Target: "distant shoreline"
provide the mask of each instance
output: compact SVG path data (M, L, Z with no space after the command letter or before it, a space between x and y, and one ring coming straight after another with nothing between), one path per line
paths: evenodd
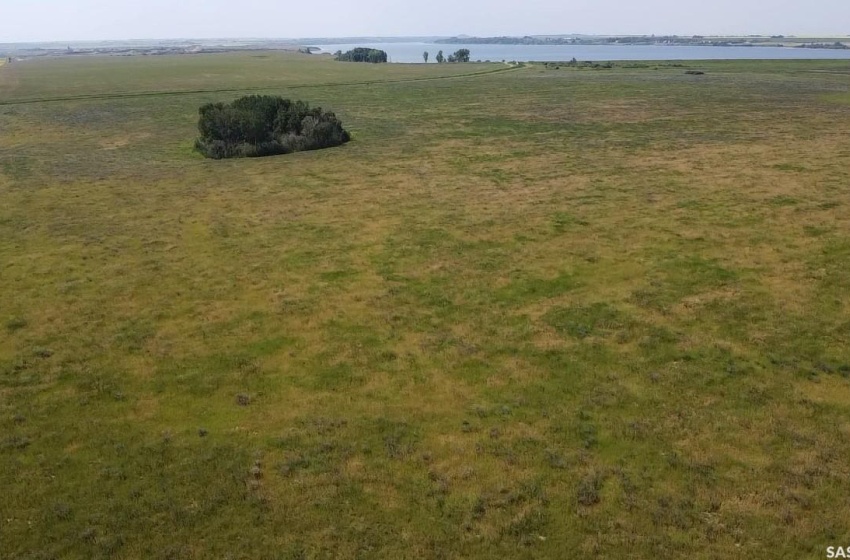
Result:
M316 45L383 45L423 43L434 45L487 45L552 47L773 47L801 49L850 50L850 37L793 37L779 36L719 37L697 36L686 37L674 36L610 36L567 35L563 36L485 37L388 37L284 39L192 39L158 40L95 41L24 43L0 43L0 57L18 59L63 56L150 56L207 54L237 52L301 52L315 55L320 49Z
M156 45L154 46L101 46L84 48L64 47L43 47L19 48L12 50L5 50L0 46L0 56L5 57L10 56L18 58L49 57L110 56L151 56L208 54L238 52L302 52L306 54L311 54L316 51L316 47L293 45L286 45L212 46L193 45L185 46L176 46Z
M608 44L633 45L661 45L665 44L711 46L810 46L814 48L835 48L838 43L850 49L850 36L836 37L765 35L731 36L691 35L599 35L566 34L562 35L528 35L479 37L463 35L454 36L320 37L285 38L194 38L160 39L94 40L70 40L15 42L0 42L0 52L42 50L56 51L70 48L74 50L99 50L138 49L142 50L167 49L225 49L229 50L262 49L288 50L314 44L388 43L406 43L417 42L447 44L603 45Z
M596 46L609 45L640 46L644 45L661 46L739 47L777 47L850 50L850 37L813 38L807 37L803 38L779 36L718 37L702 36L627 36L576 36L529 36L471 37L461 36L436 40L437 44L462 44L466 45L485 44L557 46L590 45Z

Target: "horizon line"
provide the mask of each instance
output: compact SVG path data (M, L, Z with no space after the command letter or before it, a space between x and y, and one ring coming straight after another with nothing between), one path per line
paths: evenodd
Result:
M289 37L249 37L231 36L209 37L134 37L117 39L113 38L92 38L27 40L23 41L2 41L0 45L18 45L52 43L95 42L169 41L273 41L290 42L324 40L376 40L399 39L440 39L463 38L467 39L545 37L598 37L602 38L621 37L693 37L716 38L793 38L804 39L845 38L850 39L850 35L835 35L825 34L821 35L797 34L712 34L690 33L625 33L617 34L585 33L542 33L535 34L469 35L465 34L447 35L372 35Z

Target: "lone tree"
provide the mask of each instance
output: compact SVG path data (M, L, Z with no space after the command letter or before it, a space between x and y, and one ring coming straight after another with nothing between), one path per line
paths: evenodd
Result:
M437 63L443 63L445 59L443 55L443 51L441 50L437 53L436 58Z
M388 59L385 51L382 50L360 47L354 49L344 53L337 51L336 60L340 61L355 62L386 63Z
M424 51L426 52L423 52L423 58L425 63L429 62L428 61L429 55L428 51Z
M252 95L237 99L230 104L210 103L200 107L198 125L200 136L196 141L195 148L208 158L217 159L239 157L255 157L288 153L337 146L349 141L351 137L333 113L310 107L308 103L301 101L294 101L277 96Z
M460 49L448 57L448 62L452 63L457 62L469 62L470 58L470 51L467 49Z

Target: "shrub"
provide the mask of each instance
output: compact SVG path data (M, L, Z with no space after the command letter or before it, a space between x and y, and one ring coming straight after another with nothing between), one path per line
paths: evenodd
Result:
M6 322L6 329L10 332L14 332L21 329L25 328L29 323L24 319L19 317L13 317Z
M334 113L311 107L303 101L294 101L276 96L253 95L240 98L230 104L212 103L200 107L198 128L201 136L195 142L195 148L208 158L219 159L237 157L257 157L337 146L349 141L350 136Z
M590 473L581 480L577 488L576 498L579 504L583 506L591 506L601 502L601 494L603 479L596 473Z

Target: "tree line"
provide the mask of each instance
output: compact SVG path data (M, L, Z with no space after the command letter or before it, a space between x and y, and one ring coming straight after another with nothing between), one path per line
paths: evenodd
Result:
M340 49L334 53L335 60L339 61L354 62L385 63L389 60L386 52L382 50L363 47L358 47L343 53ZM441 49L437 54L435 58L437 63L464 63L470 61L470 50L463 48L446 57ZM426 64L431 56L426 50L423 54L424 61Z
M445 57L442 50L438 52L435 58L437 63L442 63L446 62L453 63L465 63L470 61L470 51L467 49L459 49L454 54L450 54L448 58ZM424 63L427 63L430 56L427 50L423 54Z

